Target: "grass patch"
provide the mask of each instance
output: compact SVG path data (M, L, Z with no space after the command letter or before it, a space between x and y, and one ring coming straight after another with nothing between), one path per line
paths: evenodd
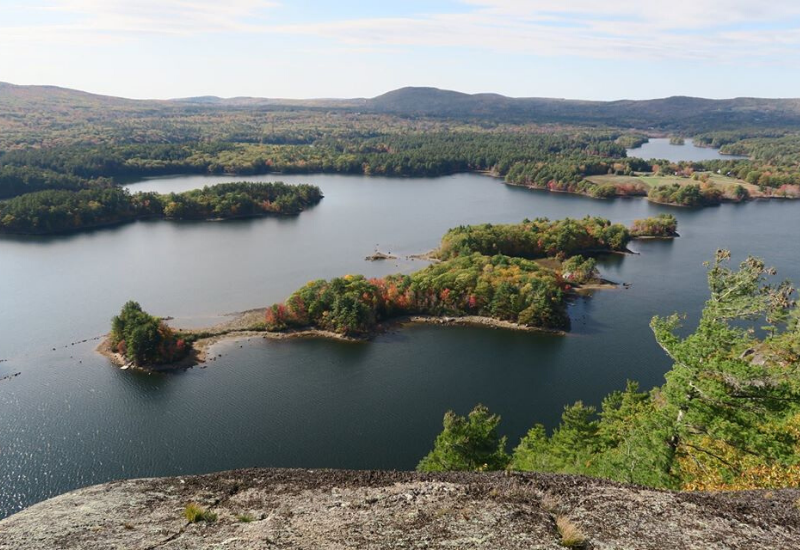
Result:
M243 523L247 523L254 522L256 518L255 517L251 515L246 513L241 513L243 514L238 514L235 516L237 520Z
M604 174L602 175L592 175L585 178L587 180L598 185L603 185L607 184L616 185L620 185L642 183L642 178L632 175L610 175Z
M201 522L212 523L217 520L217 514L202 507L194 503L190 503L185 507L184 514L185 518L191 523L196 523Z
M556 519L556 524L558 532L561 538L560 544L565 547L570 548L585 548L588 540L586 536L580 531L580 529L565 516L558 516Z
M599 175L587 176L587 180L598 185L603 185L607 184L618 185L645 184L648 187L659 187L676 183L682 186L692 184L700 184L701 182L690 177L677 176L668 174L662 175L656 175L652 173L642 173L635 175ZM758 186L750 184L743 180L737 178L711 172L698 172L709 177L709 180L712 185L724 191L736 185L741 185L753 194L758 194L759 191Z

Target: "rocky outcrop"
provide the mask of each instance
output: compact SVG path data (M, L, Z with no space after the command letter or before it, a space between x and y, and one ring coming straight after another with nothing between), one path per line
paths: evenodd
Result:
M540 474L469 473L429 474L402 472L253 469L207 475L114 482L78 490L33 506L0 522L0 549L258 549L265 548L340 549L431 548L562 549L564 526L574 529L573 547L604 549L754 549L800 548L800 490L755 491L711 494L666 492L582 477ZM188 522L183 512L191 502L215 514L208 521Z

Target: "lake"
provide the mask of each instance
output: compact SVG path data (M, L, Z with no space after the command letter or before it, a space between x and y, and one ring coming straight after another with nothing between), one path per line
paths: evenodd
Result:
M603 396L635 378L647 388L660 384L670 364L653 340L647 324L653 315L686 312L694 323L706 297L704 262L720 247L730 247L738 260L748 253L762 255L785 276L800 281L800 241L786 237L799 230L798 203L758 202L700 210L675 209L636 199L603 201L505 186L501 181L472 173L434 179L397 179L326 175L243 178L191 176L154 179L130 186L135 190L183 190L235 179L305 182L319 185L326 196L320 204L296 217L185 223L149 221L68 236L0 239L0 375L22 374L0 383L0 516L77 487L119 478L188 474L255 466L411 469L431 447L446 409L466 413L480 401L503 416L502 429L513 446L535 421L553 427L564 405L579 399L598 406ZM364 257L378 248L400 256L431 250L448 228L462 224L516 222L524 218L598 215L623 223L666 211L679 217L681 239L632 243L637 255L602 259L602 275L632 287L598 292L571 305L574 332L564 337L480 328L415 326L393 331L367 343L309 340L223 342L212 349L218 359L205 367L162 376L120 371L93 350L126 299L136 299L153 314L175 316L177 324L197 326L213 322L219 315L278 302L308 280L353 273L377 276L424 267L420 261L365 262Z
M686 139L684 145L679 145L671 144L669 138L651 138L648 142L637 148L627 149L627 155L630 157L638 157L644 159L665 159L672 162L714 160L720 159L727 160L741 159L746 157L735 155L726 155L720 154L718 149L695 146L692 139Z

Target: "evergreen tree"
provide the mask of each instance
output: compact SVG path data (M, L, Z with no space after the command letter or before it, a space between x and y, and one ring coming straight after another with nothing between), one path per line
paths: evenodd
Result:
M500 437L497 430L501 417L490 413L487 407L478 404L466 418L449 411L445 414L443 425L444 429L436 438L433 450L421 460L417 467L418 471L479 471L504 469L510 463L510 458L506 451L506 437Z

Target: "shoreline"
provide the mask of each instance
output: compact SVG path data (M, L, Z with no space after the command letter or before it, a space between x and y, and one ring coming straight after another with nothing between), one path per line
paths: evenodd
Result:
M94 350L108 359L114 365L122 370L136 370L149 373L184 370L216 360L209 350L218 343L228 340L234 341L255 338L278 340L298 338L324 338L350 342L361 342L367 339L354 338L321 329L309 328L276 332L262 330L256 325L255 318L259 321L264 317L267 308L258 308L224 315L233 317L232 320L208 327L182 330L174 327L176 331L189 336L196 335L197 339L193 342L191 351L179 361L161 365L137 366L111 348L108 335L104 335L100 344Z
M379 328L386 329L396 326L401 327L405 325L418 324L449 326L466 326L510 330L522 332L540 333L564 336L569 333L563 330L523 325L509 321L474 315L458 316L407 315L388 320L381 324Z
M255 315L263 316L267 308L260 308L228 315L236 316L233 320L216 326L182 331L188 335L203 335L193 342L192 349L188 355L177 362L161 365L137 366L112 349L107 334L94 350L108 359L115 366L123 370L136 370L149 373L185 370L217 359L210 351L213 346L224 341L236 341L254 338L261 338L269 340L284 340L302 338L320 338L353 343L364 343L390 330L417 324L447 326L466 326L565 336L569 333L565 330L523 325L509 321L474 315L460 316L408 315L385 320L377 325L374 331L363 337L353 337L312 327L279 332L258 330L253 327L242 327L242 322ZM584 285L575 291L615 288L615 284L605 282L597 285Z
M139 222L146 222L150 221L157 222L184 223L216 223L239 220L248 220L275 217L281 218L296 217L311 208L316 207L318 202L303 208L297 212L267 212L251 214L245 214L211 218L199 217L169 217L154 215L144 215L110 221L88 224L78 227L55 231L35 231L23 232L4 230L0 230L0 236L34 237L53 236L69 236L85 232L114 228Z
M546 187L540 187L523 183L515 183L504 180L503 184L513 187L517 187L535 191L539 191L557 194L585 197L596 200L632 199L641 198L653 204L688 209L701 209L718 206L725 204L742 204L751 202L779 200L788 201L793 201L800 200L800 197L776 195L763 195L765 194L752 195L746 199L739 200L726 197L721 198L720 203L714 204L706 204L693 206L654 200L650 198L647 194L635 193L619 195L615 195L608 197L597 197L592 195L587 192L574 192L566 190L551 189Z

